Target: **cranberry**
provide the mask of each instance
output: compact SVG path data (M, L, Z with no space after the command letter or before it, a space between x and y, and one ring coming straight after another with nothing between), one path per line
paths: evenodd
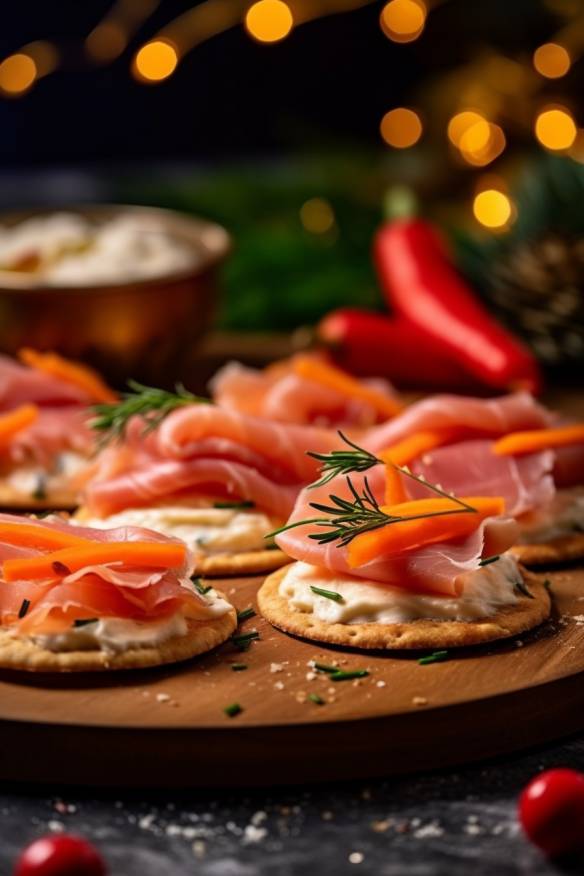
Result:
M92 845L80 837L72 835L58 834L43 837L33 842L24 850L16 863L12 876L108 876L104 861Z
M535 777L524 789L519 800L519 818L527 835L547 856L552 857L584 850L584 774L570 769L563 768L548 770Z

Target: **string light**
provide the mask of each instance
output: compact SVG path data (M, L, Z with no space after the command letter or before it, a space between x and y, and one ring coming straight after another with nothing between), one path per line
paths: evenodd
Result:
M38 72L36 64L32 57L22 52L20 52L7 57L0 65L0 90L5 94L9 96L19 96L25 94L31 88L38 76Z
M178 63L178 55L176 49L168 40L155 39L141 47L135 56L132 69L136 78L146 82L153 83L162 81L170 76L174 71Z
M503 229L507 227L511 220L514 212L513 204L508 196L501 191L493 188L489 188L481 191L476 194L473 201L473 213L477 221L484 226L491 229Z
M383 8L380 14L380 26L387 37L395 42L405 43L413 41L419 37L424 28L427 15L427 10L423 0L390 0Z
M247 11L244 22L248 34L257 41L264 43L273 43L281 41L289 34L293 27L294 21L290 7L282 0L257 0Z
M556 43L546 43L537 48L533 56L533 64L538 73L547 78L559 78L565 75L569 71L571 64L571 59L567 49L563 46Z
M568 109L564 107L551 107L539 112L535 122L535 134L540 143L546 148L553 151L561 151L571 148L577 136L577 128L574 120Z
M383 117L380 124L380 132L383 139L388 145L397 148L407 148L412 146L420 139L423 129L421 120L418 114L412 110L404 107L400 107L387 112Z
M318 197L307 200L300 209L300 219L303 226L307 231L317 234L324 234L331 230L335 224L335 217L334 212L330 204L327 200Z

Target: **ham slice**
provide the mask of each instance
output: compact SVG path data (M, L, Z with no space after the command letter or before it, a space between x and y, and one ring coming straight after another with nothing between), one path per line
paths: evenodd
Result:
M382 420L375 408L365 400L353 398L293 372L294 358L261 371L248 367L236 362L230 362L218 371L209 384L214 401L221 407L231 411L256 416L283 423L304 425L315 424L331 427L368 427ZM362 380L362 385L374 388L390 400L396 395L389 383L382 379Z
M338 546L338 542L322 544L308 536L328 529L309 524L286 531L275 537L279 547L294 559L334 571L389 585L448 596L459 595L458 576L477 567L481 557L503 553L517 540L518 526L512 518L488 518L467 538L456 543L435 544L397 556L387 557L381 556L374 561L353 569L347 563L347 548ZM339 476L320 488L307 488L300 493L289 522L325 516L311 507L310 503L330 504L330 495L352 499L345 477ZM383 505L385 485L385 466L372 467L366 474L355 473L350 478L357 491L361 493L366 479L378 502Z
M538 403L529 393L520 392L492 399L485 399L453 395L434 395L412 405L391 421L369 430L362 443L369 451L379 452L419 431L437 431L458 428L463 438L500 436L513 431L548 427L553 421L553 415Z

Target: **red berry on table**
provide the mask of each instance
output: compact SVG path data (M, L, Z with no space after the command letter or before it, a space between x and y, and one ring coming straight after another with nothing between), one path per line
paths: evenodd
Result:
M549 857L567 854L584 849L584 774L570 769L563 768L548 770L535 777L524 789L519 800L519 815L522 826L530 840L535 844Z
M24 850L16 863L12 876L106 876L107 872L104 861L94 847L83 838L72 835L60 834L46 836L34 841Z

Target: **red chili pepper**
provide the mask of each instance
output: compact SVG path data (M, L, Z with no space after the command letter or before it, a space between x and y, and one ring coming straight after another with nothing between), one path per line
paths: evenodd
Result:
M476 389L476 381L469 377L457 362L447 357L441 344L404 319L392 319L384 315L352 308L344 308L332 312L323 318L317 328L317 338L328 347L335 360L348 371L361 376L386 376L401 386L418 387L432 386L443 389Z
M528 837L547 855L552 857L582 850L584 846L584 774L573 770L564 768L548 770L535 777L524 789L519 800L519 818Z
M383 225L376 234L373 250L375 264L385 297L394 310L440 344L444 354L448 353L485 384L498 389L525 388L537 393L541 386L541 376L535 359L526 348L489 315L457 272L449 256L445 242L431 225L420 219L397 219Z

